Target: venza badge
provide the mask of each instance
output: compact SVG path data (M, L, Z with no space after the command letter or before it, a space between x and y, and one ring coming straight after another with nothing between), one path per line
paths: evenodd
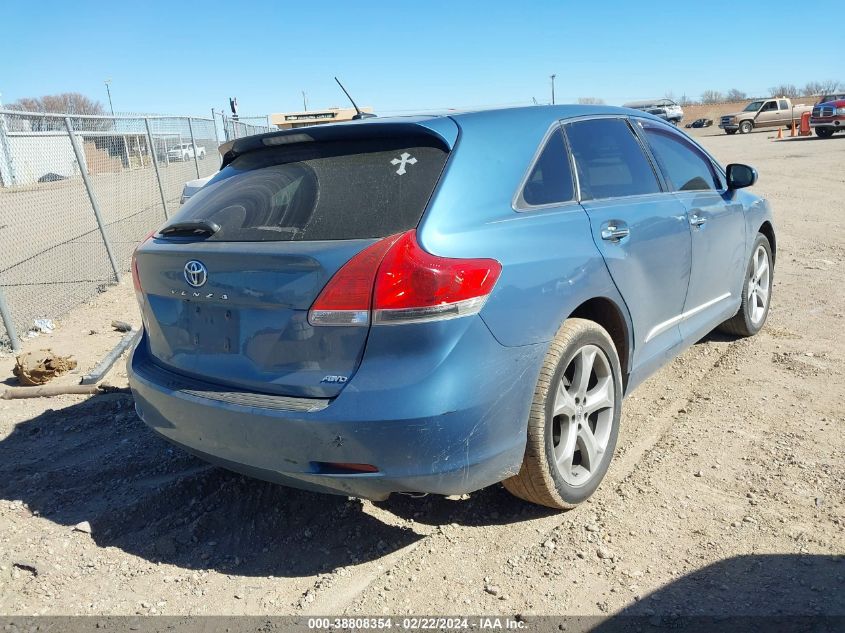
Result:
M184 277L188 284L193 287L198 288L204 285L207 280L207 269L200 261L194 260L186 262L184 269Z

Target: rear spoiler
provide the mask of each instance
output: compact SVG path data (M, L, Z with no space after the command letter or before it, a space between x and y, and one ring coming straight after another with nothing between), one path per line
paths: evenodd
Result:
M436 139L446 151L451 151L457 138L457 125L450 119L445 117L417 122L357 121L353 123L341 123L290 129L250 136L225 142L219 146L222 162L220 169L224 168L238 156L254 151L274 146L314 142L367 139L403 136L424 136Z

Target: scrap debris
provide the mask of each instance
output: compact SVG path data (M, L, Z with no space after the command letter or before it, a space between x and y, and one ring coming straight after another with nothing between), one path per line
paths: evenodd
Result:
M33 325L27 333L28 338L33 338L38 336L41 334L49 334L53 332L55 328L55 324L52 320L44 318L34 319Z
M77 368L77 361L70 356L59 356L54 354L51 349L43 349L35 352L27 352L16 357L16 363L12 373L17 377L20 384L24 386L36 386L43 385L54 378Z
M111 324L114 329L119 332L129 332L133 329L131 325L125 322L117 320L113 320Z

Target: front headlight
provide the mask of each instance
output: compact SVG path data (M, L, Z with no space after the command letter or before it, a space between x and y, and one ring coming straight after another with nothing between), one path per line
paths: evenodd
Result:
M840 107L835 110L835 114L838 116L840 116L845 115L845 107Z

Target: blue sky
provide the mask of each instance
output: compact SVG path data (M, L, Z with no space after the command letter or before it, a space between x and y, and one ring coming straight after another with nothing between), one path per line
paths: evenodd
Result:
M764 6L737 2L597 2L529 1L444 2L299 0L292 2L136 2L38 1L6 0L3 4L0 43L0 93L4 104L29 96L77 90L108 105L103 80L111 77L114 106L117 112L146 112L201 115L226 106L228 96L238 96L242 115L302 109L301 90L307 91L310 109L347 104L331 77L338 74L360 105L372 105L381 113L441 108L525 104L550 100L550 74L555 72L557 102L571 102L582 96L601 97L611 104L667 94L697 96L704 90L738 88L750 94L766 94L770 85L845 78L839 22L795 15L793 1L771 0ZM739 7L754 7L760 18L739 15Z

